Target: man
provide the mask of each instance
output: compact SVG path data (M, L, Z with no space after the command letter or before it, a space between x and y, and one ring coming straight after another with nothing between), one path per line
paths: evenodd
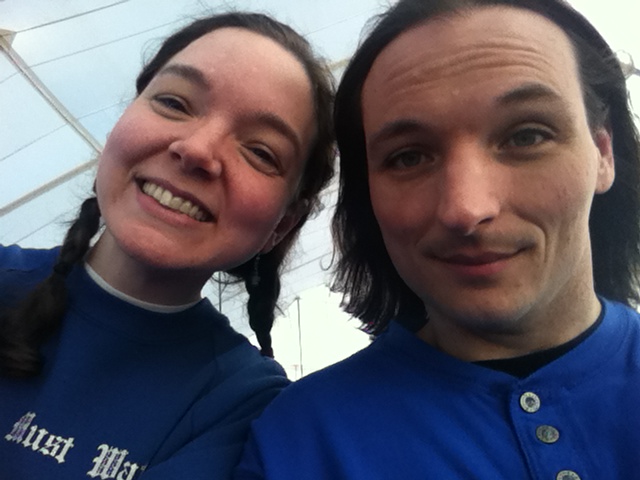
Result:
M640 467L640 316L628 306L638 303L640 154L621 69L607 44L584 19L561 0L401 0L383 16L353 57L342 81L336 102L336 121L341 160L341 189L334 224L340 255L336 287L345 293L345 307L380 337L368 348L338 364L298 382L284 392L256 423L237 478L303 479L545 479L572 480L634 478Z

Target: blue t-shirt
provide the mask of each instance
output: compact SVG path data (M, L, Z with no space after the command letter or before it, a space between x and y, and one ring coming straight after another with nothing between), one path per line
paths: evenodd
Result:
M217 312L206 298L180 313L158 313L137 307L106 292L91 279L83 268L77 267L68 276L69 306L61 328L44 346L45 367L41 375L30 379L0 378L0 478L10 480L62 480L92 478L124 480L140 479L225 479L237 461L251 422L288 382L278 363L264 357L242 336L234 331L225 317ZM58 250L31 250L0 246L0 307L14 303L51 271Z
M591 335L565 354L523 378L454 358L430 346L395 322L373 344L348 359L294 383L270 405L252 427L252 435L234 479L311 480L469 479L603 480L640 478L640 317L635 311L616 303L605 301L603 321Z

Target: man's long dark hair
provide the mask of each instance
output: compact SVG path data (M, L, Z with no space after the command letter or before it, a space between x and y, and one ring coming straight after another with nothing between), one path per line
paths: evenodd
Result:
M591 130L603 126L612 134L616 179L609 192L594 197L589 226L592 249L595 290L599 295L634 306L638 304L638 273L640 265L640 157L638 135L629 105L625 79L619 63L608 44L585 18L562 0L401 0L380 17L349 63L337 92L334 119L340 158L340 191L332 226L338 253L334 290L344 293L343 307L363 322L365 331L375 334L383 331L393 317L425 323L426 315L424 304L407 286L397 273L386 250L369 198L365 141L362 120L361 98L362 86L376 57L396 37L411 27L435 17L484 6L502 5L531 10L551 20L563 30L572 43L579 67L585 107Z

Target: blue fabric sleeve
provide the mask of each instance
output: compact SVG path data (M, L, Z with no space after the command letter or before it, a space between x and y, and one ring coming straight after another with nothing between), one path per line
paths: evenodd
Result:
M244 448L241 461L234 471L233 480L261 480L265 478L264 474L264 470L260 456L259 450L254 437L251 435Z
M0 244L0 308L13 306L40 282L49 275L60 248L50 249L23 249L16 245L4 246Z
M180 478L192 480L214 480L231 478L231 472L239 460L250 424L270 401L278 394L283 384L262 392L236 408L228 417L190 442L166 460L151 467L141 475L141 480L174 480ZM243 478L263 478L257 476Z

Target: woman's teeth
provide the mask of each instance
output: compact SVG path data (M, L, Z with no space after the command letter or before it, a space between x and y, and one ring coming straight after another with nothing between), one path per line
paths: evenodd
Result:
M150 182L145 182L142 187L142 191L153 198L159 203L168 208L182 213L198 221L206 221L208 215L197 206L193 204L189 201L173 195L171 192L157 185Z

